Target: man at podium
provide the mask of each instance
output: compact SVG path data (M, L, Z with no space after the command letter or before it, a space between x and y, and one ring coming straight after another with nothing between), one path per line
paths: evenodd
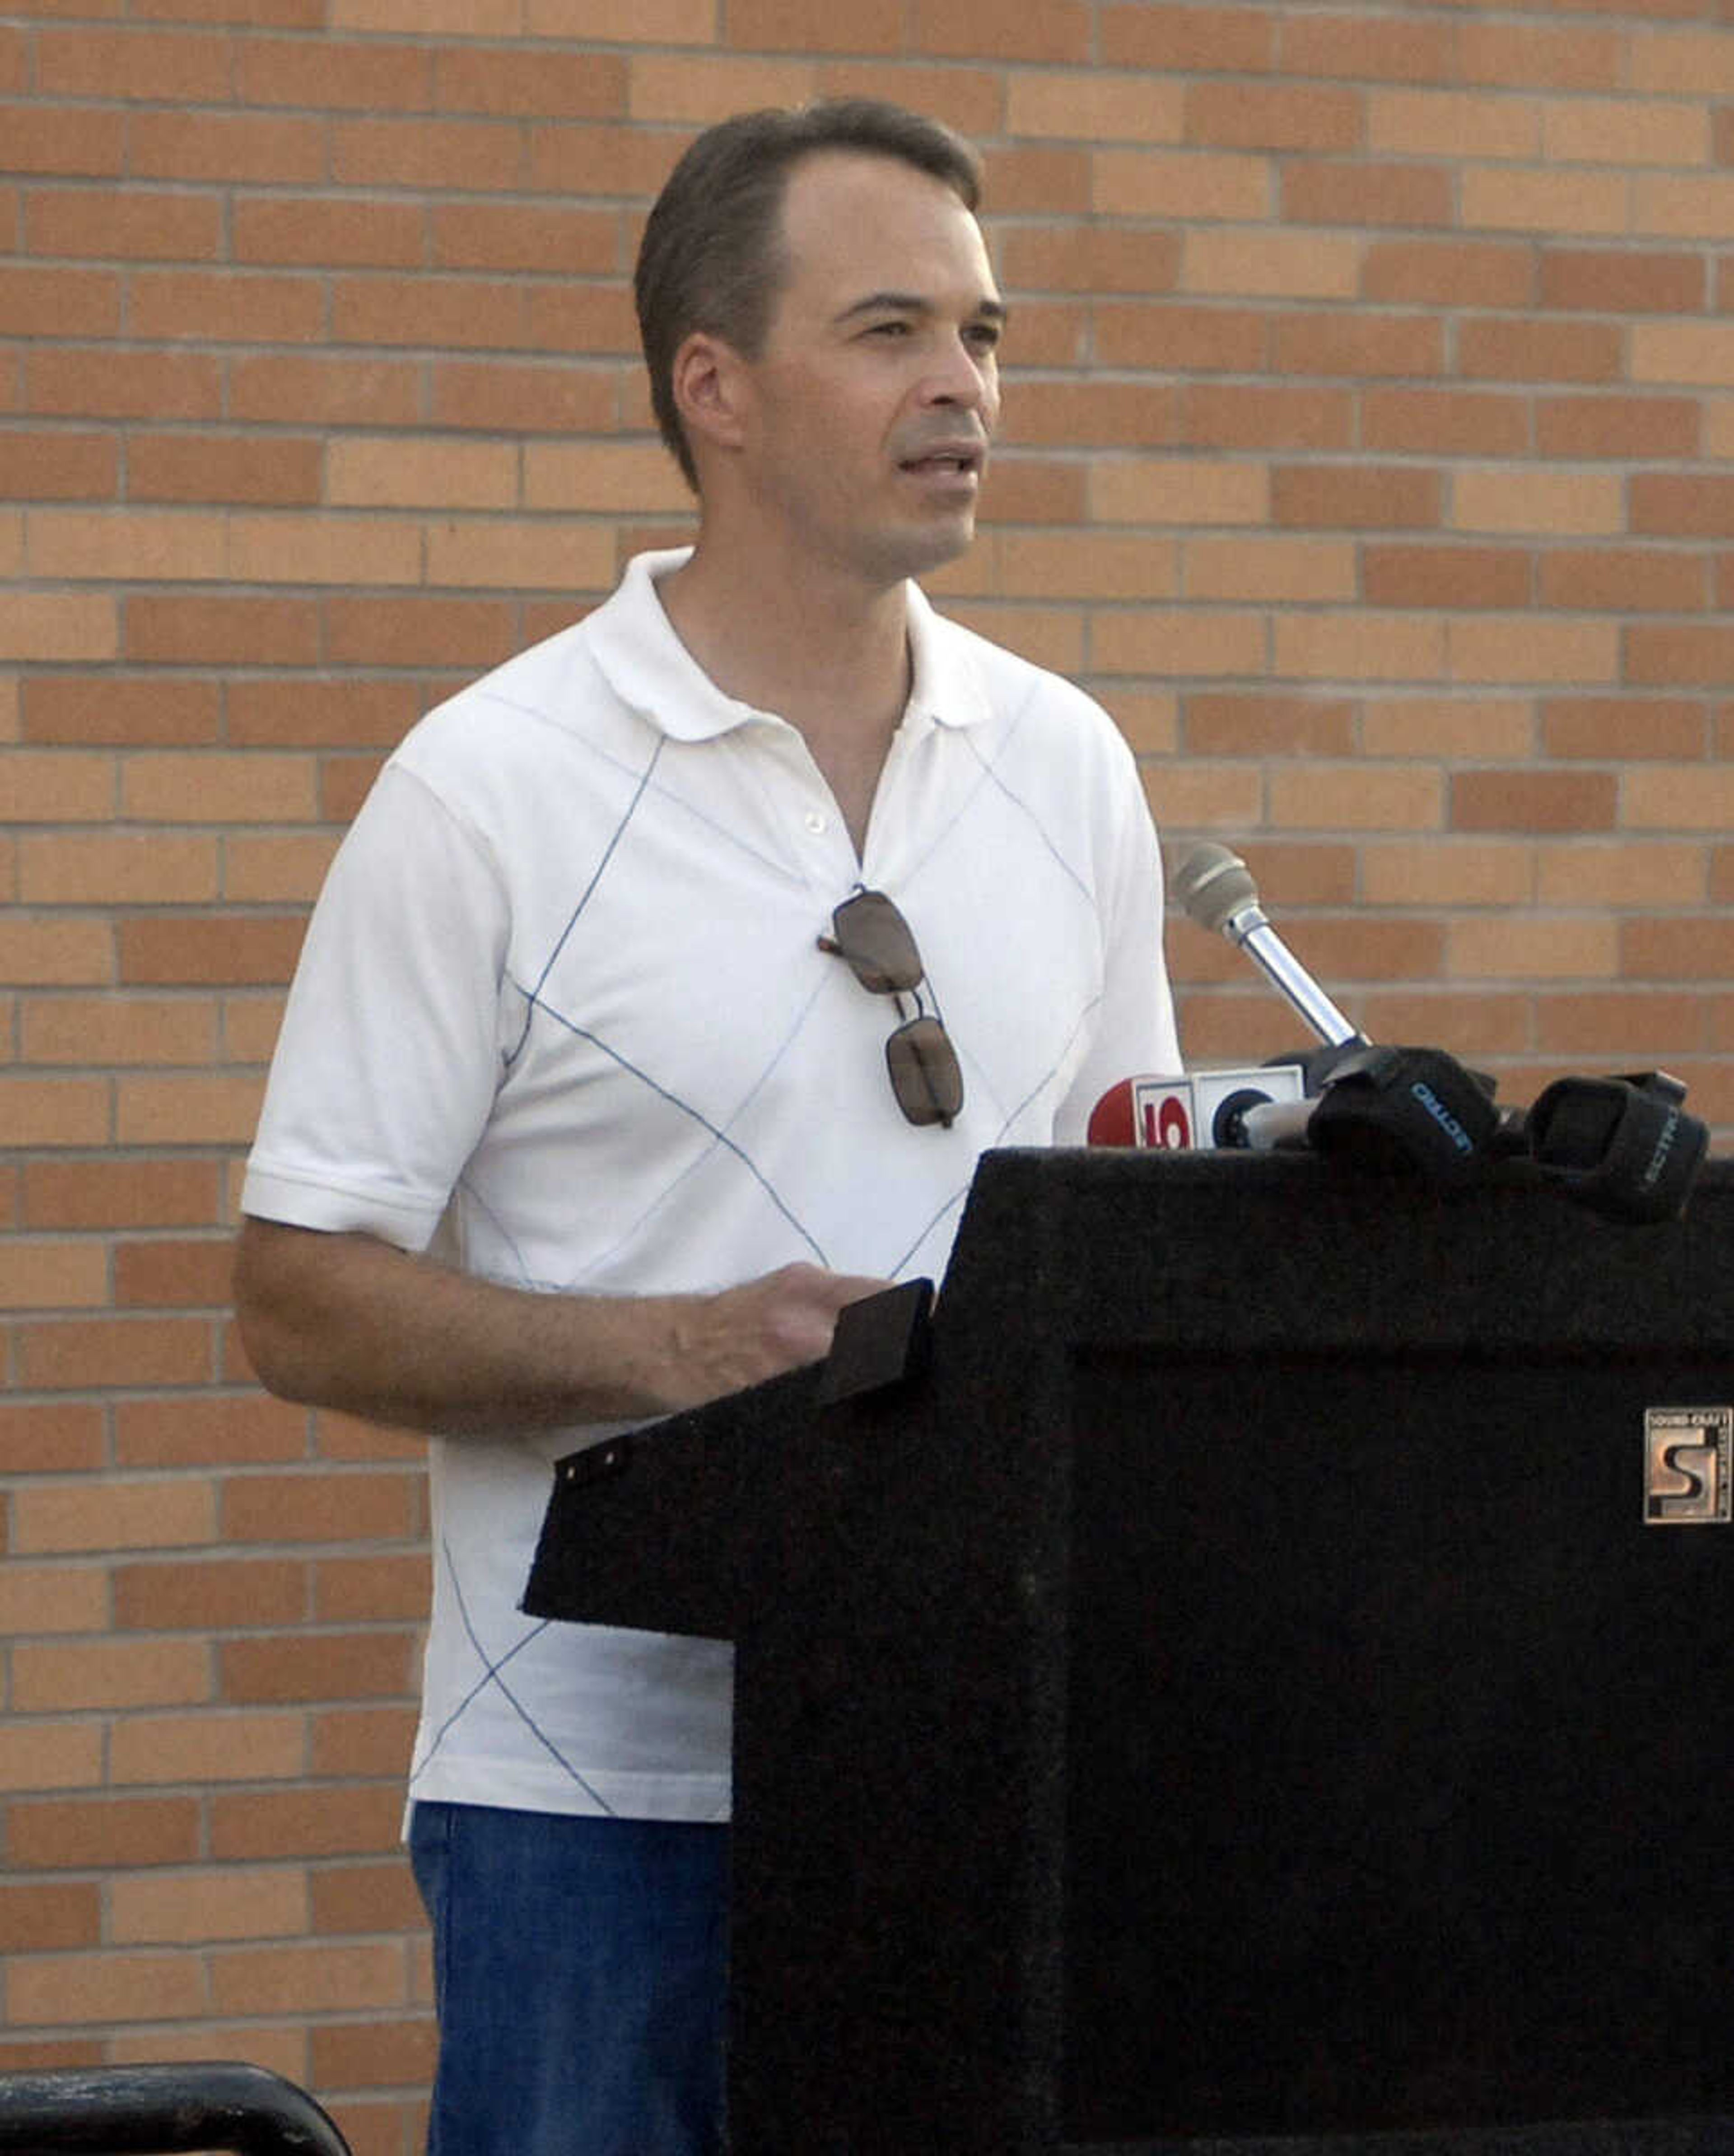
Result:
M982 1148L1081 1141L1093 1102L1128 1071L1176 1067L1157 845L1132 758L1105 713L1079 690L937 615L914 581L968 547L998 411L1003 308L977 219L978 161L951 131L890 105L856 101L731 119L692 145L654 206L638 264L637 295L659 424L697 495L697 544L636 557L605 604L432 711L389 761L331 869L291 994L244 1195L237 1298L250 1355L274 1390L432 1434L434 1588L408 1834L434 1932L442 2042L431 2145L444 2156L695 2156L718 2147L731 1666L725 1645L531 1621L518 1608L557 1457L596 1437L822 1357L840 1306L883 1282L940 1272Z

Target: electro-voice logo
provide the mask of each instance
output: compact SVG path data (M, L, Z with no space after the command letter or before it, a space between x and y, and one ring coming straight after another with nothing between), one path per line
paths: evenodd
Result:
M1711 1408L1651 1408L1645 1410L1644 1518L1648 1524L1729 1523L1731 1517L1731 1449L1734 1449L1734 1407Z

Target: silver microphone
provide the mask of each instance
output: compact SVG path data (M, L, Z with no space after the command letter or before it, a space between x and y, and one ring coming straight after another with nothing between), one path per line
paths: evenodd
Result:
M1192 848L1176 871L1170 884L1172 898L1195 923L1228 939L1252 957L1270 979L1323 1041L1332 1046L1368 1045L1367 1039L1333 1003L1275 932L1259 904L1255 884L1243 860L1226 846L1208 841Z

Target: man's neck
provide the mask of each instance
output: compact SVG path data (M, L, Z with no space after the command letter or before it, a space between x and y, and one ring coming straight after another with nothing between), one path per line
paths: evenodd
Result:
M851 580L826 578L806 564L805 572L784 578L767 573L764 563L701 540L690 561L658 585L663 604L684 644L716 686L732 698L785 719L798 730L836 798L859 852L880 772L907 701L911 681L905 585L901 583L874 592Z

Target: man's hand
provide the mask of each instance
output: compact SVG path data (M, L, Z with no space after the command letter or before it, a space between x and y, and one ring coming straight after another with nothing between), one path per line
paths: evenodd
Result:
M839 1312L848 1304L880 1291L892 1284L877 1278L837 1274L806 1263L793 1263L764 1276L707 1297L670 1298L676 1332L669 1369L669 1405L691 1405L761 1382L790 1369L823 1359L829 1348Z

